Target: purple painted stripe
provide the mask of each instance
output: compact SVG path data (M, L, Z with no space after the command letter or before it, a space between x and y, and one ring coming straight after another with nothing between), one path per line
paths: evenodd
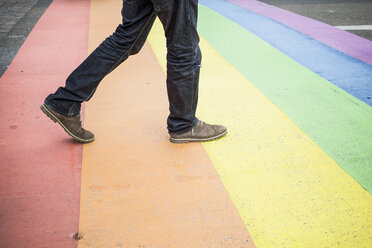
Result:
M278 8L255 0L227 0L233 3L240 6L281 23L304 34L313 38L331 47L357 59L372 65L372 42L368 40L353 34L313 19L296 14L289 11Z

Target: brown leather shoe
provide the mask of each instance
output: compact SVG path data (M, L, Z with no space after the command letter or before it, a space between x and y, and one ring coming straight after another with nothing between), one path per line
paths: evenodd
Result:
M221 125L211 125L203 122L199 120L196 126L189 131L185 133L181 134L170 134L170 141L174 143L181 143L196 142L209 141L217 139L222 137L227 134L227 128Z
M67 133L74 139L79 142L84 143L88 143L94 141L95 138L93 133L89 131L82 128L81 121L81 116L79 115L71 117L68 117L58 113L55 111L51 109L44 104L40 106L41 110L51 119L55 122L62 126Z

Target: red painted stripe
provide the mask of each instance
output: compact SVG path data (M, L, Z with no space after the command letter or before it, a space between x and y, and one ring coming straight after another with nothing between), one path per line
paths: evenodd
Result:
M82 151L82 146L74 142L65 134L63 130L44 116L39 108L46 96L64 82L69 73L87 56L90 2L86 0L55 0L41 18L23 45L12 63L0 80L0 247L30 247L34 248L43 247L58 247L65 248L77 246L77 242L72 239L72 234L78 231L78 224Z

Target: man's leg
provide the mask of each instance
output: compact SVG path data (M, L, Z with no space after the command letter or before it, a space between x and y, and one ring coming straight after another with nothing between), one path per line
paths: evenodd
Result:
M156 17L152 3L148 0L125 0L123 3L122 15L123 19L123 23L119 25L114 33L109 37L94 51L88 57L67 79L65 87L60 87L55 93L48 96L45 101L45 105L59 113L69 117L79 115L81 103L90 99L94 93L98 85L103 78L131 55L137 53L142 47L146 39Z
M198 10L198 0L170 0L166 1L160 0L153 0L156 12L164 27L167 44L167 87L170 110L170 114L167 121L169 133L183 133L190 130L197 122L195 114L198 98L198 91L199 75L201 59L201 53L199 47L199 38L196 30Z
M81 103L90 99L94 93L98 85L103 78L131 55L138 53L145 41L156 17L153 6L150 0L124 0L122 12L123 22L119 25L114 34L109 37L69 76L64 87L60 87L55 93L48 96L40 109L55 122L59 123L69 135L79 142L92 142L94 139L94 135L81 127L80 112Z
M167 42L167 87L170 109L170 114L167 121L171 142L180 143L195 141L206 141L216 139L224 135L228 132L225 127L218 125L210 125L198 120L195 115L198 99L198 92L199 76L201 64L201 52L199 46L199 37L197 31L198 0L152 0L157 14L163 25Z

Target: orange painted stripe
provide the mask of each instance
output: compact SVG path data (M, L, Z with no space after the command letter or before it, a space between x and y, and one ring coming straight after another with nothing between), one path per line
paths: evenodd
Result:
M27 39L10 66L0 80L0 235L0 246L5 248L50 247L72 248L77 246L77 242L71 238L78 229L78 224L82 146L72 141L70 137L60 128L43 115L39 108L47 95L58 87L87 54L89 15L89 1L85 0L76 1L62 0L55 0L41 18Z
M168 106L165 83L165 76L147 43L141 53L131 58L109 75L101 84L92 100L86 107L86 127L94 131L96 136L96 141L84 146L80 221L79 231L82 238L79 242L79 247L235 247L255 247L245 226L201 144L176 145L169 142L166 127L166 119ZM103 2L92 0L90 48L94 48L112 31L120 20L120 7L118 1L111 0ZM117 17L114 21L106 16Z

